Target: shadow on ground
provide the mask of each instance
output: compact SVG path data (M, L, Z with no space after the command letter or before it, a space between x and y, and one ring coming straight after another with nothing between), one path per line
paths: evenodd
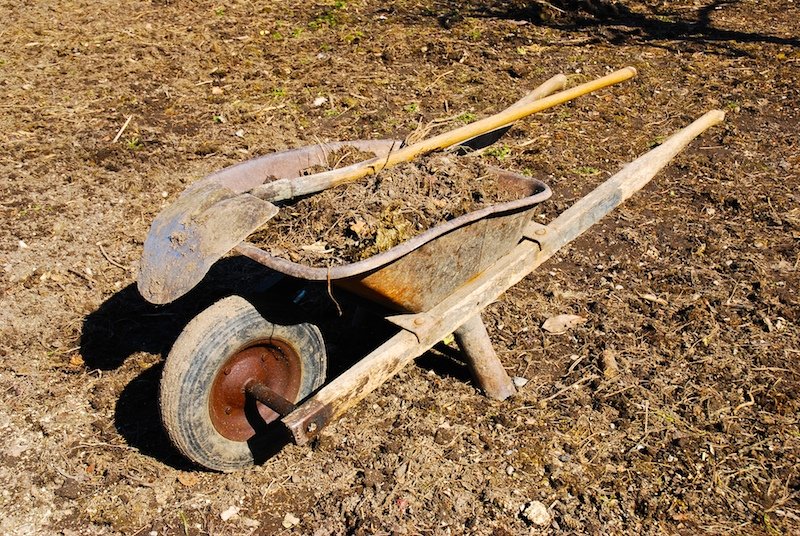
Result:
M200 284L188 294L173 302L165 305L153 305L143 299L133 283L109 298L95 311L89 314L84 320L80 344L83 359L89 367L102 370L113 370L122 365L126 358L137 352L166 355L180 333L189 321L200 312L217 301L229 295L237 294L247 298L254 298L264 294L279 280L275 274L242 257L231 257L219 261ZM297 281L283 287L283 295L299 287Z
M122 436L128 445L135 448L145 455L156 459L176 469L188 470L193 468L192 464L175 450L169 440L161 424L158 402L158 389L163 364L159 363L144 371L125 386L118 399L115 407L114 424L118 433Z
M255 305L266 319L277 324L310 322L318 326L322 332L328 358L328 380L340 375L357 361L392 335L396 330L367 308L357 299L337 289L333 290L336 302L332 300L325 285L301 281L283 277L241 257L231 257L219 261L200 284L184 297L165 305L153 305L143 299L133 284L114 294L84 320L81 338L82 357L90 368L102 370L113 370L123 366L127 358L141 351L166 357L177 338L191 320L210 305L229 295L240 295ZM158 402L160 380L163 363L159 362L144 371L126 385L119 396L115 410L115 427L129 445L148 455L176 468L183 469L191 466L171 445L162 427ZM288 440L288 435L271 427L268 445L258 444L258 461L264 461L278 451Z
M740 3L739 0L716 0L703 4L692 10L679 9L666 2L646 8L646 13L633 11L623 4L606 0L560 0L529 2L497 2L491 3L453 0L439 4L439 9L431 10L430 14L437 17L442 26L449 28L458 24L467 17L496 18L527 22L566 31L584 32L590 30L596 37L573 44L585 45L593 43L624 44L674 40L689 44L693 43L711 47L713 52L742 56L750 54L736 47L736 43L766 43L800 47L800 39L755 32L732 30L716 27L711 19L714 12L724 14L725 9Z

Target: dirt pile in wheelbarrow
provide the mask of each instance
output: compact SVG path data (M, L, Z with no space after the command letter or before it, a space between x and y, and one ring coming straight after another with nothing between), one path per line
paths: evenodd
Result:
M250 237L250 241L277 257L312 266L334 266L359 261L385 251L440 224L481 208L521 197L519 191L512 191L498 183L488 166L478 157L460 156L450 153L435 153L414 161L402 164L346 186L330 189L282 207L278 215ZM374 156L347 147L330 155L328 159L329 169L340 167ZM318 165L308 171L314 173L327 170Z

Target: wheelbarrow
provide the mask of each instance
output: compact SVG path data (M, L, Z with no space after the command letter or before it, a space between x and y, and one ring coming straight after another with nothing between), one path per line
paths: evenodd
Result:
M396 334L326 385L327 354L320 330L310 323L286 324L269 322L253 304L236 295L220 300L191 320L174 344L164 366L160 392L161 417L169 438L183 455L210 470L231 471L258 462L268 427L280 422L299 446L308 443L325 427L423 353L453 333L478 387L488 396L502 401L515 393L515 387L495 353L480 315L485 307L637 191L693 139L725 116L717 110L707 113L625 167L545 226L531 220L536 206L552 194L542 181L494 168L498 182L518 195L516 199L466 214L431 229L383 253L355 263L328 268L310 267L272 256L239 235L265 216L259 204L246 198L236 211L246 206L244 217L229 218L241 225L233 244L223 228L209 227L209 221L225 222L231 207L215 208L277 182L270 199L304 181L303 170L325 162L328 153L347 145L376 154L372 164L388 161L399 142L391 140L336 142L267 155L217 172L196 183L165 214L170 217L156 220L147 239L139 279L140 292L154 303L185 294L196 282L196 264L221 257L219 243L275 271L302 280L327 281L383 308L386 319L397 327ZM497 138L459 140L473 149ZM186 267L187 278L171 277L171 272ZM199 192L203 201L196 207L190 200ZM232 195L214 193L221 187ZM216 243L205 248L203 240Z

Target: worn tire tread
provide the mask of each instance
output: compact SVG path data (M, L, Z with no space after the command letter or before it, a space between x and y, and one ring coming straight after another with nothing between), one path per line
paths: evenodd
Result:
M324 345L318 328L310 324L280 325L267 322L254 306L239 296L231 296L215 303L195 317L180 334L165 362L160 388L160 403L162 423L173 445L190 460L209 469L226 472L243 468L254 464L257 457L247 442L232 441L220 435L211 423L208 407L208 395L214 378L227 358L253 340L276 337L294 346L300 358L302 373L300 390L294 403L302 400L323 383L325 378L326 360Z

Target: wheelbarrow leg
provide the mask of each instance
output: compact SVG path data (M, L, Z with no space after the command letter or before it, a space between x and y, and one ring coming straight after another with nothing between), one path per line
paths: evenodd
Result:
M503 400L513 395L516 391L512 381L503 367L496 354L479 313L468 320L453 333L458 344L465 356L466 360L474 379L487 396L494 399Z

